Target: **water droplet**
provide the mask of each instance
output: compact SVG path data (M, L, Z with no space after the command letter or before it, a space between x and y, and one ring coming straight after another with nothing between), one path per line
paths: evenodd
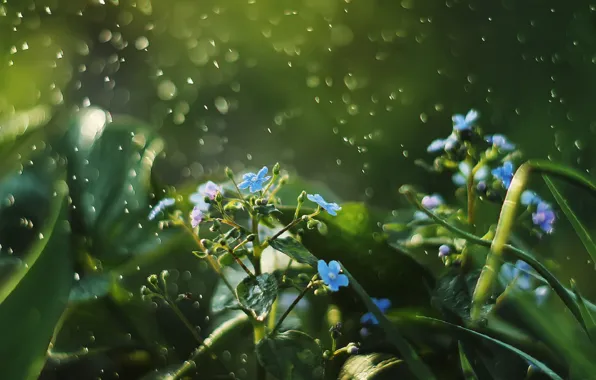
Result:
M229 110L229 104L227 100L225 98L221 97L217 97L214 102L216 109L222 114L227 114Z
M172 81L168 80L162 80L164 81L160 82L157 88L157 92L158 96L161 100L169 100L173 99L176 95L177 94L177 90L176 86Z

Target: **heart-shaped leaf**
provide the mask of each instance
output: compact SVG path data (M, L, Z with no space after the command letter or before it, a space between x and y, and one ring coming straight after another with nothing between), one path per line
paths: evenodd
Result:
M322 379L324 375L324 365L322 352L321 348L312 337L300 331L290 330L263 339L257 344L256 351L258 359L262 366L271 374L281 380L311 380Z
M295 239L291 237L286 237L282 238L277 238L271 241L270 242L270 246L275 249L287 255L296 261L301 263L310 265L314 268L316 268L318 260L305 246Z
M239 283L236 289L237 296L241 306L250 311L254 317L259 321L263 321L267 317L278 294L278 285L276 277L273 274L265 273L255 277L248 277Z

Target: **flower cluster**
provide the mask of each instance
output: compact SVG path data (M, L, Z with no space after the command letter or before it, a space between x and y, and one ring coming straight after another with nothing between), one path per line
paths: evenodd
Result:
M452 117L453 127L451 134L446 138L433 140L426 150L432 153L443 151L442 155L434 163L439 168L457 168L452 178L454 184L469 190L469 185L482 196L489 200L502 201L505 191L509 189L513 180L516 168L513 157L520 156L516 150L516 145L509 141L507 137L501 134L483 135L477 124L480 117L478 112L472 109L465 115L457 114ZM536 228L547 234L553 233L556 216L551 205L543 200L530 190L522 198L522 203L532 211L532 222ZM435 202L425 203L423 198L423 206L430 210L439 206ZM420 214L416 214L415 219L425 218Z
M541 306L544 303L550 292L550 288L542 277L539 276L531 266L522 260L518 260L515 264L510 263L506 263L501 266L499 279L504 286L509 286L512 290L532 291L534 295L536 303Z

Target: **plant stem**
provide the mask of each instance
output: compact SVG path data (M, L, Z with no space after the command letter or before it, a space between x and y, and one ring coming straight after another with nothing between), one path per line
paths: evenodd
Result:
M516 258L524 261L537 271L537 273L545 279L573 314L585 331L587 330L579 308L576 302L574 294L563 286L553 274L541 263L537 260L529 253L523 250L508 244L504 244L503 247ZM410 202L439 224L448 230L472 243L487 247L492 247L494 240L485 240L475 235L462 230L452 225L439 217L429 210L423 207L416 198L413 190L408 186L402 186L400 192L405 195ZM596 305L585 302L592 310L596 310ZM497 272L490 272L495 278ZM501 258L497 263L500 267Z
M191 357L180 367L172 373L170 375L173 380L181 379L190 371L197 368L197 364L202 356L215 346L218 346L225 337L238 329L242 328L249 320L245 314L239 314L238 316L225 322L212 332L207 339L205 339L203 344L197 348Z
M467 186L467 206L468 222L471 231L474 231L475 213L475 201L474 182L474 178L476 167L475 167L471 171L468 177Z
M225 247L224 247L229 254L233 257L236 262L247 274L250 278L254 279L256 278L255 276L250 270L235 253L233 249L226 245Z
M253 258L252 262L255 270L255 275L261 275L261 256L263 249L261 246L258 231L258 227L259 219L257 215L253 215L252 218L252 234L254 235L253 246Z
M180 224L186 232L190 234L200 250L206 254L206 258L209 263L213 269L219 276L232 294L235 294L235 291L231 284L227 279L224 274L222 269L218 262L208 252L197 235L184 223L180 223Z
M318 274L315 274L309 283L296 298L288 308L282 315L275 326L269 334L273 334L278 331L281 326L283 322L294 308L300 301L308 292L312 287L314 283L318 277Z
M269 246L270 242L276 239L284 233L296 225L304 220L306 220L315 216L319 214L320 212L320 206L316 211L311 214L307 215L303 215L303 217L296 219L295 219L271 237L266 240L263 244L262 247L263 249Z

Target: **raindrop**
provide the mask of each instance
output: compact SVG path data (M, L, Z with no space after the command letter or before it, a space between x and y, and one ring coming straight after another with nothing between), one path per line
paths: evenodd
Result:
M165 81L160 82L157 88L157 92L158 96L161 100L169 100L173 99L176 95L177 93L177 89L175 85L172 81L168 80L163 80Z
M135 42L135 48L139 50L143 50L147 48L149 45L149 41L146 36L141 36L137 38Z
M224 115L228 113L229 109L229 104L227 100L225 98L221 97L217 97L214 102L216 108L220 113Z

